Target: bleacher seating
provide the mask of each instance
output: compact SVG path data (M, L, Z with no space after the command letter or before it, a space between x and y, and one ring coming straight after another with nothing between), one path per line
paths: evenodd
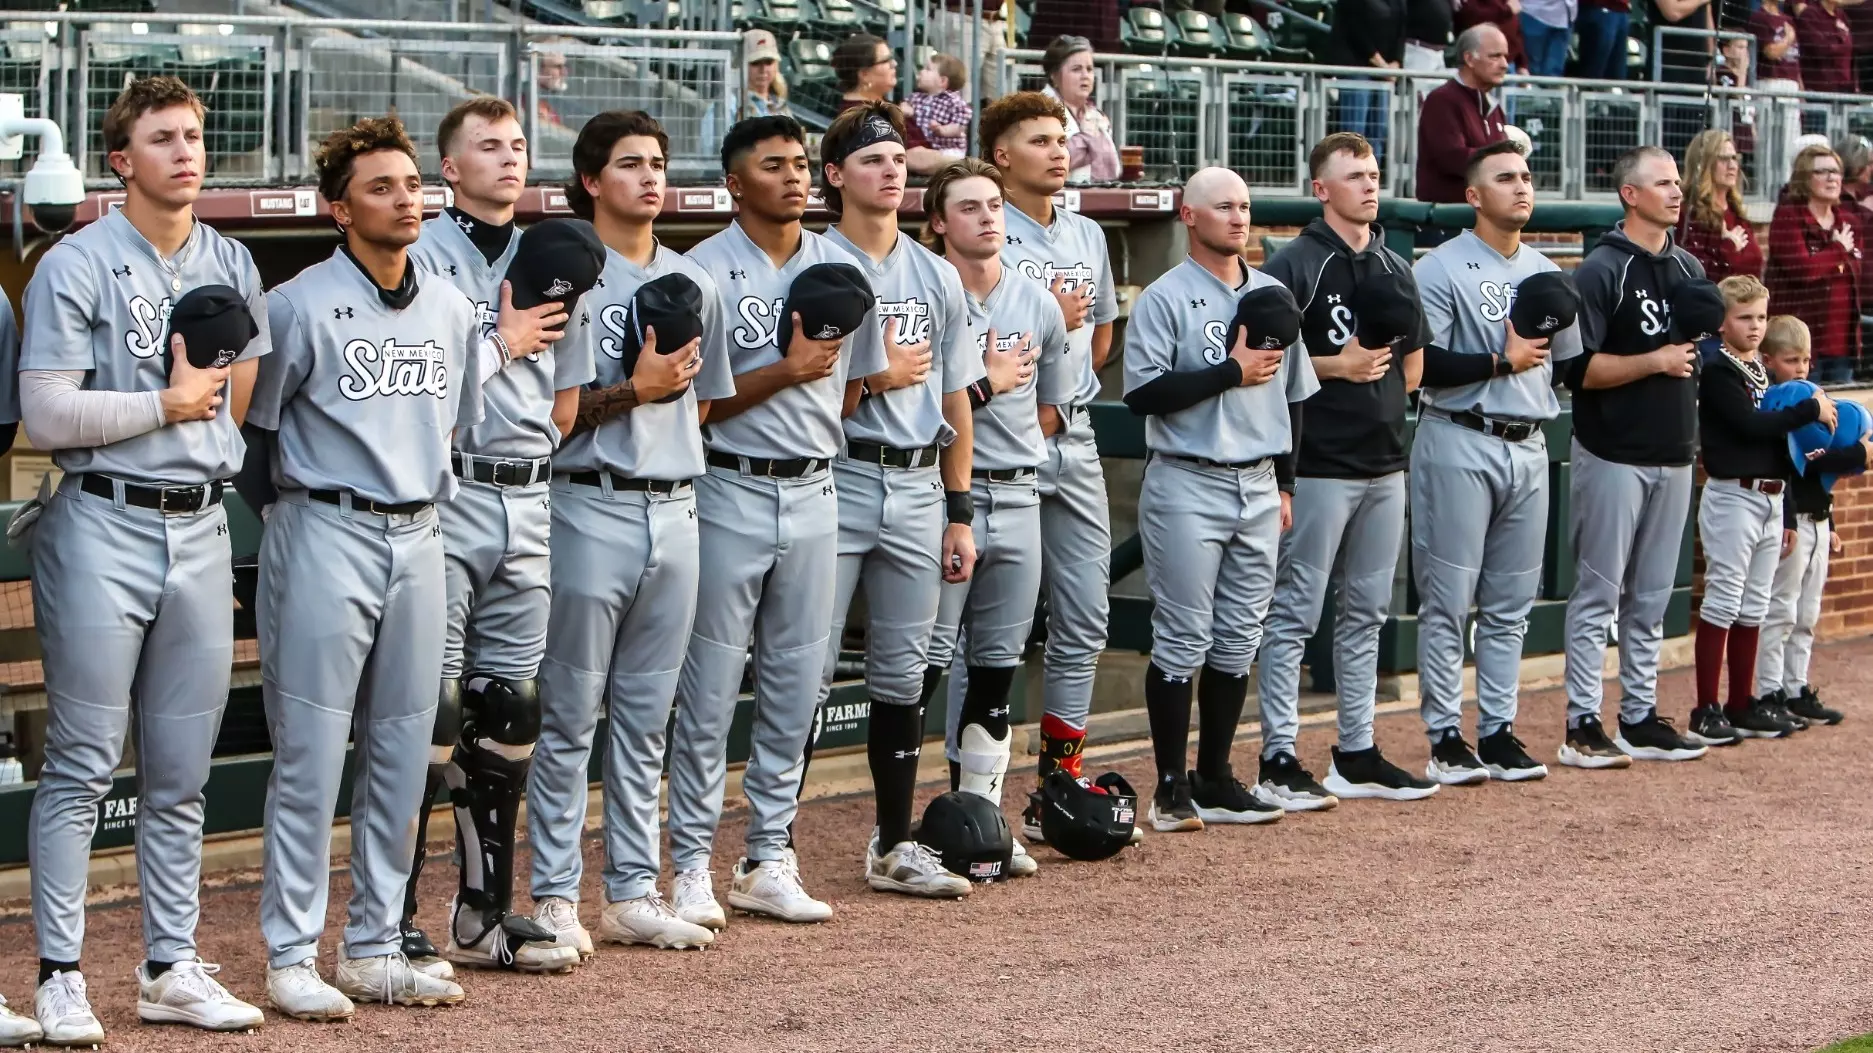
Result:
M1215 24L1206 13L1191 8L1176 12L1175 21L1177 29L1176 53L1183 55L1198 57L1218 57L1223 49L1223 41Z
M1157 8L1139 6L1131 8L1122 21L1120 35L1126 51L1141 54L1167 54L1177 39L1175 25Z

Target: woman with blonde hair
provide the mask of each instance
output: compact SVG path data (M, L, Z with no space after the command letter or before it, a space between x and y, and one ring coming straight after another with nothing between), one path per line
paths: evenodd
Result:
M1741 158L1731 134L1716 128L1699 133L1686 148L1684 180L1685 198L1675 239L1700 262L1711 282L1739 274L1761 277L1765 264L1763 251L1745 214L1741 193Z
M1840 157L1828 146L1809 146L1796 157L1784 200L1777 206L1770 227L1767 280L1773 312L1793 315L1807 324L1811 333L1814 368L1812 379L1825 384L1849 381L1860 353L1862 231L1851 206L1842 205L1842 189L1845 170Z
M748 30L743 36L744 98L737 114L737 120L755 117L790 115L787 84L779 70L780 54L775 36L767 30Z

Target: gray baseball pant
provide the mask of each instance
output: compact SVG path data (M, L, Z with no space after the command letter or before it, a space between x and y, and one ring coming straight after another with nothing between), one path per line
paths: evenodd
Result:
M1636 724L1656 707L1659 656L1665 615L1674 585L1680 548L1693 488L1692 466L1642 466L1603 461L1574 440L1571 453L1571 536L1577 563L1576 579L1565 610L1567 723L1571 728L1587 716L1599 717L1603 699L1603 657L1608 625L1618 615L1621 690L1620 720Z
M1466 428L1431 413L1421 417L1413 445L1409 483L1414 576L1419 594L1418 628L1421 716L1431 740L1461 725L1465 621L1474 603L1476 615L1474 638L1480 738L1514 722L1518 707L1519 669L1528 616L1540 587L1548 506L1548 464L1545 440L1539 428L1525 441L1513 443Z
M354 737L350 872L353 886L342 953L354 959L394 953L401 948L398 928L424 790L445 640L445 574L440 522L433 507L411 515L381 515L314 500L303 491L286 491L269 514L260 551L257 613L265 706L274 753L265 811L261 924L272 967L284 968L316 956L325 921L329 884L331 832L348 736Z
M1007 668L1018 665L1030 633L1042 581L1041 502L1035 481L993 482L978 477L971 483L974 511L972 530L979 557L969 581L942 584L937 615L928 650L928 664L951 667L946 719L946 757L960 763L958 744L966 667Z
M1381 630L1390 614L1394 579L1404 535L1407 496L1405 472L1398 472L1371 479L1296 478L1292 504L1292 528L1281 537L1274 595L1266 620L1258 663L1264 758L1295 750L1299 721L1300 672L1305 646L1319 624L1327 592L1337 576L1339 593L1332 636L1338 713L1338 745L1344 752L1370 749L1376 702L1378 653Z
M1699 610L1700 619L1719 628L1762 625L1769 610L1769 597L1779 559L1782 524L1782 497L1745 489L1732 480L1707 479L1698 509L1698 530L1705 558L1704 591Z
M639 898L654 890L660 868L659 800L669 719L696 610L699 553L694 489L686 484L669 495L614 489L607 478L597 487L556 480L553 489L552 617L541 674L543 724L530 775L528 825L532 847L531 888L535 900L555 896L578 902L584 864L580 846L586 816L589 761L601 704L609 720L603 767L604 791L605 895L612 902Z
M771 479L713 466L696 484L702 562L694 627L679 682L676 724L670 771L670 833L673 862L678 870L707 867L724 800L727 738L752 637L755 698L749 757L743 783L750 810L745 855L751 864L781 858L797 808L804 750L811 734L825 658L837 572L837 500L830 470L800 479Z
M136 846L145 945L149 959L173 962L195 958L205 782L228 693L233 644L232 568L225 510L217 504L191 515L167 515L114 500L83 493L77 476L67 476L33 528L31 588L47 698L45 761L31 808L29 849L33 916L39 957L59 961L79 961L84 937L88 866L101 800L110 790L127 729L135 733L139 789Z
M1084 409L1062 410L1063 431L1047 439L1049 458L1039 471L1043 580L1048 606L1047 635L1043 652L1044 710L1076 730L1085 728L1090 712L1094 678L1108 635L1111 534L1106 485L1090 421Z
M1770 603L1759 642L1756 691L1758 697L1780 690L1795 697L1808 685L1808 673L1830 557L1831 526L1825 517L1797 514L1794 545L1789 555L1781 558L1773 578Z
M445 547L447 634L442 677L456 680L471 671L512 681L535 679L546 643L550 597L550 486L544 482L522 487L503 487L461 479L456 497L438 507Z

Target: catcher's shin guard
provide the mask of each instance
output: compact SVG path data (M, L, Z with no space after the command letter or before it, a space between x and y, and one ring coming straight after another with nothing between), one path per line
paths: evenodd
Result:
M442 679L440 685L424 797L419 813L412 865L407 883L401 928L404 935L403 953L413 960L433 959L437 955L433 944L414 923L418 907L418 885L426 857L427 829L435 797L444 784L452 753L458 741L461 729L462 683L456 679Z
M487 929L498 925L511 908L516 823L540 729L541 709L536 680L515 681L470 674L464 691L462 728L451 772L461 866L458 906L477 912Z
M999 804L1011 752L1008 697L1015 668L972 667L968 669L969 680L962 706L958 744L959 759L955 779L957 789L977 794Z

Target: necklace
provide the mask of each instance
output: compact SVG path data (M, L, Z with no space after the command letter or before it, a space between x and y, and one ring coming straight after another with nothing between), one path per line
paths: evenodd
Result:
M1751 396L1752 404L1758 406L1769 384L1766 368L1757 360L1744 360L1731 353L1728 346L1724 345L1722 349L1724 356L1743 374Z

